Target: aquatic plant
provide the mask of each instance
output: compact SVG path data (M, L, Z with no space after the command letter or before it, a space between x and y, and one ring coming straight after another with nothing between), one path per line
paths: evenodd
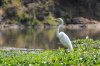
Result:
M95 40L90 39L86 40L87 39L79 39L72 42L75 44L77 44L77 47L74 47L74 51L69 51L71 52L64 50L66 49L58 48L60 49L48 50L50 49L46 50L33 50L35 51L26 50L22 51L18 50L10 50L12 51L6 50L0 50L0 66L69 66L73 65L78 66L76 65L83 66L99 66L100 64L100 48L94 48L90 46L86 46L88 47L86 48L85 49L84 42L88 44L89 42L89 45L92 45L92 43L96 44L100 42L99 40L93 41ZM99 47L100 45L100 44L98 45Z

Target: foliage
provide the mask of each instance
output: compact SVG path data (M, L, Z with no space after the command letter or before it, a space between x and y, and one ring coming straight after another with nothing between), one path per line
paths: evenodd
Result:
M34 25L35 23L40 24L44 24L42 23L47 22L49 24L54 24L54 21L50 18L53 18L53 16L50 16L49 13L50 13L49 9L49 5L54 4L54 1L50 0L46 1L43 0L42 2L41 0L37 1L29 0L30 1L24 0L3 0L2 2L3 6L2 4L2 9L4 10L5 14L4 14L6 19L10 20L8 21L10 22L15 23L15 22L23 24L23 25L27 25L25 24L30 25ZM48 18L50 20L47 20ZM16 21L14 22L11 21ZM31 1L33 2L30 2ZM46 18L47 16L47 19Z
M79 39L72 42L75 44L77 44L77 48L74 48L74 51L66 51L66 50L61 48L53 50L41 50L27 51L29 50L25 51L27 50L21 51L17 50L13 51L1 50L0 53L0 66L74 66L72 65L77 66L77 65L80 66L99 66L100 64L100 50L98 48L96 49L92 47L88 47L87 45L87 49L85 49L83 44L85 43L89 43L87 44L92 45L93 42L95 44L100 43L100 41L98 40L94 41L91 39Z
M3 0L3 6L6 7L11 7L12 6L17 7L21 6L21 0Z

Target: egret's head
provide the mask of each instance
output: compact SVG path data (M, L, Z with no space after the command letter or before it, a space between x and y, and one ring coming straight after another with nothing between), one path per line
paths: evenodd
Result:
M57 18L57 20L56 20L58 24L63 24L64 22L62 18Z

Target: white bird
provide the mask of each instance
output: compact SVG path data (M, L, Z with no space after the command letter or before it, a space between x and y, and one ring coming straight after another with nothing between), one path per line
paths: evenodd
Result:
M59 32L60 28L63 26L64 22L62 18L58 18L57 21L59 24L59 26L57 28L57 37L58 37L60 41L63 45L64 46L68 48L68 50L73 50L73 47L69 37L63 32Z

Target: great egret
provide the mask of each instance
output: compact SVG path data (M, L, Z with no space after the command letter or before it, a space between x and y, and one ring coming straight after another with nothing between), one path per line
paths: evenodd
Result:
M57 21L59 24L59 26L57 28L57 36L62 44L66 47L69 49L67 50L73 50L73 47L69 37L63 32L59 32L60 28L63 26L64 22L62 18L58 18Z

